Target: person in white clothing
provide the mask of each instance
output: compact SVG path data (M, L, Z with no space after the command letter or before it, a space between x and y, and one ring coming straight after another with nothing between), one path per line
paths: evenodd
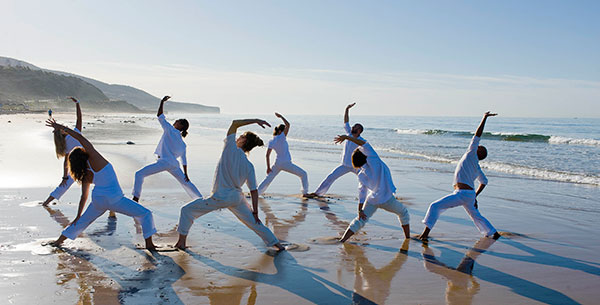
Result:
M476 197L483 191L488 182L486 177L479 166L479 161L487 158L487 149L483 146L479 146L480 138L484 129L487 118L498 114L488 112L487 111L484 115L471 141L467 150L459 161L454 174L454 192L430 204L424 219L422 220L426 227L418 239L427 240L430 232L437 221L441 213L448 209L462 205L478 229L483 235L497 239L500 235L488 220L479 213ZM479 185L476 191L474 189L474 181L479 180Z
M68 155L68 168L73 179L82 184L82 192L76 217L73 221L62 233L58 239L50 244L54 246L60 246L67 238L74 239L81 233L96 219L108 210L124 214L132 217L141 224L147 249L156 250L151 238L156 231L151 211L124 196L113 167L94 147L87 139L77 132L57 123L53 118L46 121L46 126L63 131L77 140L84 147L76 147ZM91 183L95 185L92 191L92 200L83 214L83 209L87 200Z
M341 238L340 242L344 242L362 228L373 214L380 208L388 211L397 214L406 238L409 238L410 228L409 222L410 218L408 211L404 205L395 198L395 194L396 188L393 182L390 170L387 166L380 158L371 145L367 142L363 140L352 136L344 135L339 135L334 139L335 143L341 143L345 141L351 141L359 146L352 154L352 165L358 170L359 188L359 194L358 215L350 224Z
M54 129L53 134L56 154L57 158L64 158L63 167L63 173L62 180L60 183L44 202L40 202L44 206L46 206L55 199L59 200L63 196L73 183L74 181L68 172L68 153L74 148L81 145L78 141L63 131L58 129ZM75 103L76 109L76 122L74 131L81 134L82 124L82 111L78 100L73 97L68 98Z
M266 155L267 175L258 188L258 193L262 195L280 171L285 171L293 174L301 178L302 186L302 192L303 196L308 197L308 177L306 171L292 163L292 159L289 150L287 140L287 136L290 128L290 124L280 113L274 113L277 117L282 119L284 123L274 128L273 139L269 141ZM274 149L277 155L275 163L271 168L270 163L270 155Z
M189 196L193 199L203 198L201 194L194 184L190 181L187 171L186 145L183 139L187 135L187 131L189 124L186 119L177 119L173 125L168 123L164 115L163 110L164 103L171 97L166 95L160 102L157 114L158 120L163 130L163 134L155 151L159 159L154 163L146 166L135 173L134 187L132 193L134 201L138 202L141 195L142 185L145 177L164 171L168 171L182 186ZM183 171L180 169L180 165L176 158L181 158Z
M268 247L274 246L280 251L285 249L275 236L260 220L258 216L258 194L254 167L246 156L254 147L263 145L263 141L255 134L251 132L246 132L236 139L236 132L239 127L255 123L264 128L269 125L266 121L258 119L248 119L244 120L234 120L229 128L222 153L216 169L212 193L208 198L195 200L182 207L178 226L179 238L174 247L185 250L188 233L195 219L205 214L218 209L227 208L241 221L263 239ZM252 210L248 205L241 188L243 184L247 185L250 191L252 203Z
M324 196L335 181L339 178L348 173L358 174L358 171L352 165L352 152L359 146L351 141L347 141L344 144L344 149L342 153L342 164L335 168L325 178L317 188L316 192L309 194L312 196ZM350 129L350 118L348 114L349 110L357 104L355 103L346 106L346 110L344 113L344 130L347 136L353 137L365 141L360 136L364 129L362 125L358 123L354 124Z

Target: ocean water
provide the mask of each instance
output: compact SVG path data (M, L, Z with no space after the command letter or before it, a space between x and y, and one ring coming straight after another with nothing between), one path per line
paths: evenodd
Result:
M480 163L486 172L594 186L600 186L600 119L562 118L557 119L525 118L504 118L500 116L488 119L481 144L488 148L488 158ZM464 152L480 121L480 117L409 117L387 116L351 116L350 123L361 123L366 128L362 135L385 157L405 159L415 159L436 163L456 163ZM333 143L333 136L344 133L342 116L311 116L291 115L287 117L292 126L288 139L295 149L339 154L341 147ZM200 128L205 132L226 130L232 120L240 115L187 115L192 124L192 128ZM260 116L273 124L281 124L280 120L271 115ZM255 128L265 140L270 139L270 130L262 130Z

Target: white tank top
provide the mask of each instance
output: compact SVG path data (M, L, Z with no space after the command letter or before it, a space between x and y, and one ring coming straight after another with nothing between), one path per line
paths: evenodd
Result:
M99 197L107 197L111 199L116 198L120 198L124 196L117 177L113 167L111 163L107 163L102 169L97 172L94 171L91 166L89 168L94 174L93 182L94 186L92 193L92 199Z

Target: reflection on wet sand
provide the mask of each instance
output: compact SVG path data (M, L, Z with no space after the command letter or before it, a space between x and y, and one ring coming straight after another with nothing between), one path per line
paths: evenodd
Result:
M476 258L487 250L496 240L492 238L482 237L466 253L456 268L452 268L441 262L436 258L433 252L425 242L423 245L423 250L422 255L425 268L430 272L443 276L448 281L446 291L446 304L471 304L474 296L479 292L479 284L472 275L473 268Z
M59 251L58 257L59 261L57 265L57 284L64 287L68 287L72 281L76 281L78 288L77 290L79 298L77 304L119 304L117 297L118 291L108 285L102 285L107 283L107 278L96 272L94 265L86 259ZM70 224L69 219L59 210L44 206L44 207L51 217L54 220L64 228Z
M409 240L404 240L400 250L388 264L380 268L376 268L369 260L366 256L362 247L347 243L344 244L344 254L350 259L345 262L350 261L353 265L347 264L347 269L353 269L355 276L354 287L354 291L352 295L352 304L358 304L362 305L371 304L384 304L389 295L392 281L396 275L408 258Z

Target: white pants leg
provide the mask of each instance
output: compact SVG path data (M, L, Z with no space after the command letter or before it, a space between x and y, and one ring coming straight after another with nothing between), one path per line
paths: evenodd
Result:
M296 165L291 162L286 162L284 163L275 163L272 170L258 187L258 193L263 194L264 192L280 171L285 171L295 175L301 178L302 186L302 191L303 195L308 193L308 177L306 171L305 171Z
M126 197L122 197L120 200L114 203L110 204L108 208L112 211L126 215L134 218L142 227L142 231L144 239L148 238L157 232L154 222L152 212L138 203Z
M86 229L92 222L103 214L106 210L110 210L133 217L142 225L143 235L145 239L156 233L153 220L152 213L147 209L130 199L123 197L117 200L102 197L98 198L94 198L76 224L72 224L65 229L61 234L70 239L74 239Z
M248 205L247 201L243 197L240 203L229 207L229 210L243 223L250 229L256 233L264 242L268 247L272 246L278 243L279 241L269 228L262 223L256 223L252 211Z
M422 222L430 229L432 229L439 217L445 210L462 205L473 221L480 232L486 236L493 235L496 231L489 221L482 216L478 210L474 207L476 196L475 191L471 190L455 190L454 192L432 203L429 207L425 217Z
M74 182L73 178L69 175L67 175L68 179L66 180L66 184L63 186L60 185L56 187L56 189L49 195L51 196L58 200L61 198Z
M379 208L386 210L397 215L401 225L407 225L410 221L410 217L408 211L405 206L394 197L392 196L389 200L382 204L376 205L368 204L368 201L363 207L363 212L367 217L364 221L357 216L350 224L347 229L355 233L362 229L367 222L376 211Z
M202 198L202 195L195 185L190 181L192 180L186 181L185 179L185 175L179 166L175 167L172 167L168 170L170 174L174 176L181 185L189 196L194 200L197 199Z
M219 200L212 197L204 199L198 199L191 202L181 208L181 212L178 229L178 232L183 235L188 235L191 227L195 219L209 212L223 208L229 208L236 216L243 223L261 237L267 246L271 246L279 242L272 232L262 223L258 224L255 222L251 211L245 199L240 195L237 199L227 200Z
M132 193L133 196L139 198L141 195L142 185L145 177L167 170L173 166L167 162L159 160L152 164L146 166L139 170L135 174L134 187Z
M354 168L346 166L342 164L335 168L320 184L315 192L317 195L322 196L327 193L328 189L330 188L334 181L341 177L342 176L350 172L352 172L356 173L356 170Z
M280 166L276 163L271 167L271 171L260 184L257 190L259 194L263 194L271 183L281 170Z

